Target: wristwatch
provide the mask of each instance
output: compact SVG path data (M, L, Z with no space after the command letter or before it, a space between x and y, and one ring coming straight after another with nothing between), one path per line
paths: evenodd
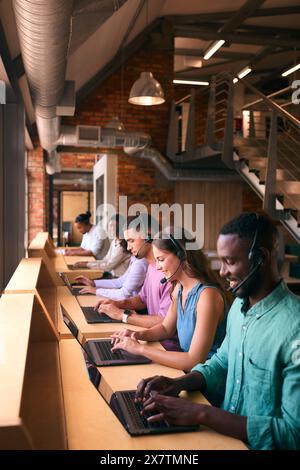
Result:
M122 322L124 323L128 323L128 318L133 312L133 311L129 309L125 309L123 312L122 318Z

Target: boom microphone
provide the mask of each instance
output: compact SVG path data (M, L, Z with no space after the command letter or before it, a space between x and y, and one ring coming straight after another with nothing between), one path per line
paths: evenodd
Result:
M261 258L257 263L254 268L252 268L245 278L236 286L233 288L228 288L227 290L233 294L234 294L250 279L254 276L259 269L261 265L263 262L263 258Z
M171 279L178 271L181 266L182 262L183 261L181 261L178 266L174 273L170 276L167 278L165 277L160 280L160 283L163 284L164 284L170 280L168 279Z
M143 249L146 244L151 243L152 243L153 240L149 237L147 239L141 246L138 250L135 256L138 259L140 259L139 255L140 255L141 250Z

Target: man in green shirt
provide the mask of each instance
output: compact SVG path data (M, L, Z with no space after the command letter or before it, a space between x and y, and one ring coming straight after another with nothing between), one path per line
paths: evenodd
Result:
M204 364L199 364L188 374L176 379L164 377L154 377L141 381L137 390L137 400L145 400L144 409L156 411L149 421L165 419L171 424L200 424L208 426L221 433L243 440L251 449L300 449L300 298L289 291L284 282L280 280L277 264L277 229L267 216L250 213L245 213L224 225L220 232L217 244L218 254L221 261L220 275L229 281L231 290L237 296L229 312L226 337L218 352ZM201 390L214 406L193 403L175 396L182 390Z

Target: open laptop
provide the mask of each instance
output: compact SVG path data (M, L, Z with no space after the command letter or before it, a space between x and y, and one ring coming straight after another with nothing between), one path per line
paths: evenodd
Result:
M68 288L72 295L76 296L83 295L92 295L89 293L80 293L81 290L87 286L76 287L72 286L68 278L65 273L61 272L58 274L64 283Z
M85 270L86 268L86 270L89 268L85 267L76 267L76 265L74 264L67 264L68 269L71 270Z
M87 306L85 307L80 305L80 307L83 313L88 324L109 323L122 323L122 321L113 319L104 313L100 313L96 310L95 310L93 306Z
M64 322L72 334L82 347L87 354L93 364L97 366L129 365L151 363L151 360L143 356L135 355L122 350L118 350L115 352L111 351L111 339L88 340L83 344L79 340L79 331L77 326L61 303L60 304L61 313Z
M102 392L108 389L103 383L100 371L92 366L89 366L89 376L91 381L98 391L117 417L128 433L135 436L151 434L156 434L182 432L189 432L198 430L200 426L194 425L188 425L182 426L169 424L165 421L161 421L153 423L149 423L146 419L151 416L156 412L147 412L141 416L141 412L143 407L141 402L135 402L135 390L118 391L113 393L109 402L105 393ZM91 374L91 369L95 373ZM97 379L95 380L95 374L97 375Z

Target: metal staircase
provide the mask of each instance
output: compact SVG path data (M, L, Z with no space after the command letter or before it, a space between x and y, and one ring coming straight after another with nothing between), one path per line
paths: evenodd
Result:
M247 182L263 201L262 208L272 217L281 221L298 243L300 243L300 106L292 102L291 98L295 90L290 86L267 97L254 87L245 79L240 80L250 92L254 100L244 106L242 128L237 131L235 124L233 108L234 96L233 75L224 72L212 78L210 86L198 91L193 90L189 94L171 105L166 157L154 149L146 150L139 156L150 159L168 179L202 180L234 180L238 174Z
M263 200L263 209L273 217L279 219L299 243L300 241L300 122L297 116L298 109L290 100L286 101L286 96L292 96L292 88L288 87L275 95L266 97L245 80L241 80L258 99L244 106L243 127L243 136L233 138L234 151L233 156L234 166L239 173Z

